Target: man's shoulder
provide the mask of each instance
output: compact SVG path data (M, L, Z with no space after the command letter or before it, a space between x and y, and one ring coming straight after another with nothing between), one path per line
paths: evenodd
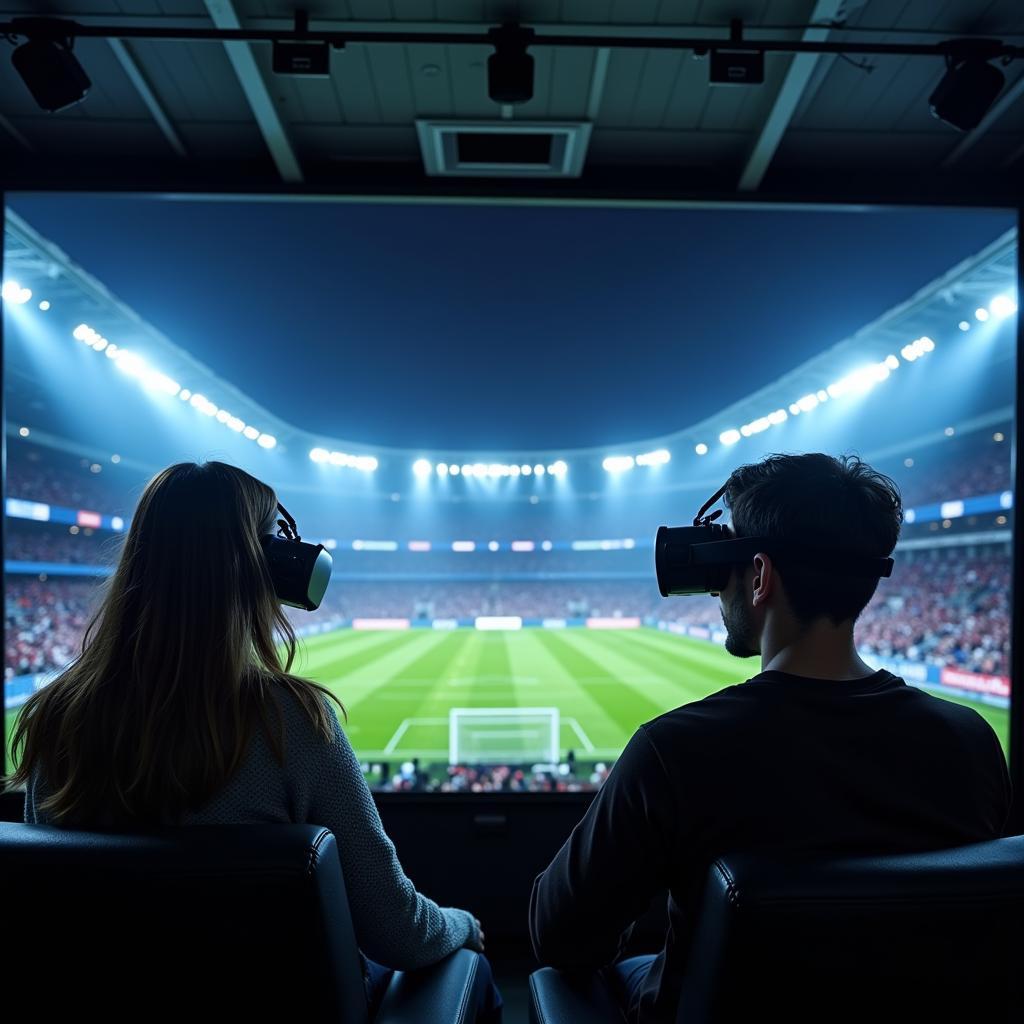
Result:
M724 687L701 698L693 700L668 711L645 723L642 728L651 739L680 732L692 732L699 735L714 729L719 724L733 725L748 716L760 713L757 709L762 704L754 688L741 682Z

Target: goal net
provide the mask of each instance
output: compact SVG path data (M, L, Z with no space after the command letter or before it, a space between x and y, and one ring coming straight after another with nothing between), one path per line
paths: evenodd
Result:
M519 708L452 708L449 712L449 760L451 764L524 763L557 763L559 756L560 719L558 708Z

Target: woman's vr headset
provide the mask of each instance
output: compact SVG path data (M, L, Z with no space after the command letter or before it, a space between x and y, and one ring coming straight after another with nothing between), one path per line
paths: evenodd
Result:
M721 509L705 516L707 509L721 498L727 488L725 484L700 509L689 527L668 528L662 525L657 532L655 551L656 570L659 589L662 597L720 593L728 584L734 565L748 563L759 551L816 570L849 577L873 578L890 577L894 563L892 558L871 557L850 549L828 548L772 538L756 537L737 538L728 526L715 522L722 514Z
M301 541L295 521L282 505L276 506L284 518L277 520L277 535L268 534L261 536L260 542L268 563L276 594L281 603L312 612L319 607L330 580L333 559L321 543L315 545Z

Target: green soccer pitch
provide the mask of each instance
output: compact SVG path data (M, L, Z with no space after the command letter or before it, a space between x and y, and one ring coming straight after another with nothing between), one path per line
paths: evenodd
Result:
M693 701L758 672L756 659L739 660L707 642L646 629L617 631L524 629L516 632L440 631L366 632L345 630L306 638L294 671L328 686L342 700L348 712L347 734L362 761L397 761L418 757L427 762L448 760L448 715L451 708L557 707L561 715L560 753L572 749L582 761L614 759L640 724L672 708ZM1007 749L1008 712L978 702L962 700L988 720Z

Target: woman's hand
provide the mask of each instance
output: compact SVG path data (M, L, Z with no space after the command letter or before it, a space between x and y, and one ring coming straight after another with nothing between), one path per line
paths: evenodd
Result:
M471 938L469 942L466 947L482 954L485 950L485 935L480 921L473 916L475 928L475 938Z

